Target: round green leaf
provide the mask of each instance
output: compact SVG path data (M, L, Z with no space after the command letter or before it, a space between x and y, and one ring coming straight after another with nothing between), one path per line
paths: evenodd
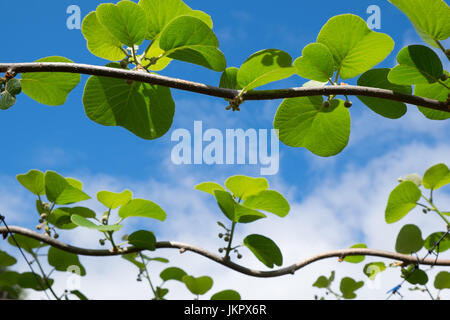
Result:
M17 175L17 179L23 186L34 194L39 196L40 195L45 195L45 182L44 173L40 171L36 170L30 170L29 172L25 174L21 174Z
M6 82L5 91L9 92L12 96L15 96L21 93L22 89L20 80L16 79L17 78L14 78L10 79Z
M72 214L76 214L85 218L95 218L96 216L95 212L88 208L82 207L76 207L70 208L62 207L60 208L54 209L48 218L48 222L52 224L56 227L60 229L66 230L70 230L75 228L78 226L72 222L70 218Z
M290 55L282 50L274 49L267 49L255 53L246 60L240 68L237 77L237 81L238 87L242 87L244 91L249 91L266 84L284 79L290 77L296 73L296 69L292 65L292 59Z
M160 275L161 279L165 282L171 280L176 280L182 282L183 282L183 277L187 275L185 271L179 268L175 267L171 267L162 271Z
M391 70L388 76L388 80L393 83L401 85L407 85L428 84L437 82L443 74L443 67L438 55L431 49L425 46L417 45L412 45L402 49L397 56L397 61L400 64Z
M416 225L409 224L404 226L400 231L397 237L395 248L397 253L409 254L417 252L423 248L424 242L421 231Z
M16 100L15 96L12 95L7 91L6 90L1 93L0 105L0 109L5 110L9 109L10 108L15 105L16 101Z
M91 221L81 216L75 214L70 217L72 222L77 225L83 227L91 229L100 231L101 232L114 232L119 230L124 226L120 225L97 225Z
M130 262L136 266L139 270L143 270L145 268L145 264L144 264L141 262L136 260L136 259L138 256L138 254L136 253L129 253L131 254L126 254L122 255L122 258Z
M123 44L101 24L98 20L96 12L90 12L84 19L82 25L82 32L84 36L87 41L87 46L89 51L93 54L99 57L107 60L116 61L122 60L125 56L125 52L121 49Z
M79 189L69 184L66 179L57 173L52 171L47 171L45 174L45 186L46 194L47 198L50 202L62 205L74 203L90 199L89 196Z
M220 72L226 70L226 61L222 52L218 49L219 43L214 33L206 23L196 17L188 16L181 16L170 22L164 29L159 40L159 46L162 50L166 51L165 55L170 58L203 66L212 70Z
M83 186L82 182L79 181L73 178L67 177L69 178L65 178L68 183L72 186L80 190L82 190Z
M334 58L335 65L342 79L346 79L355 77L369 70L386 58L394 48L394 42L388 35L375 32L369 29L366 22L361 18L357 16L349 14L332 17L321 30L316 42L326 45L331 52Z
M86 270L81 264L79 260L78 255L71 253L63 251L54 247L50 247L48 254L48 263L56 269L54 270L65 272L69 271L73 271L72 267L76 267L79 268L80 274L78 275L85 276L86 274Z
M280 250L276 244L270 239L261 235L254 234L247 236L244 240L244 245L249 248L256 257L259 260L269 268L273 268L274 265L281 266L283 262L282 254Z
M220 81L219 87L221 88L225 88L237 90L241 90L243 88L238 85L237 80L237 75L239 71L239 69L234 67L228 67L222 74Z
M153 251L157 248L155 248L156 242L156 238L153 232L145 231L146 230L141 230L131 234L128 238L129 243L137 248L142 249Z
M119 215L121 218L136 217L140 217L151 218L163 221L166 219L166 214L160 206L153 202L148 200L140 199L133 199L119 209Z
M447 40L450 36L450 22L449 18L450 14L450 7L442 0L417 0L413 1L407 0L388 0L406 14L418 32L427 43L437 46L435 42L437 40ZM434 43L430 41L434 39Z
M195 186L195 189L201 191L214 195L214 191L217 190L225 191L225 189L219 184L212 182L204 182L206 183L197 184L199 185Z
M434 166L428 169L424 175L423 180L423 184L425 188L430 189L438 189L450 183L450 171L446 164L441 163Z
M207 276L206 276L195 278L192 276L185 275L182 280L186 285L187 288L195 295L202 295L209 291L212 288L213 284L213 279Z
M436 275L434 283L434 287L439 290L448 289L450 289L450 273L445 271L442 271Z
M444 232L437 232L432 234L425 239L424 246L427 250L429 250L433 249L434 252L442 253L450 249L450 235L448 234L442 239L443 235L444 237ZM438 246L435 245L439 242Z
M326 288L328 288L330 285L329 279L324 276L320 276L315 282L313 285L313 286L321 289Z
M325 109L322 107L323 99L320 95L315 97L305 97L285 99L278 109L274 122L274 128L279 130L279 135L280 141L289 146L294 147L302 147L306 148L315 154L323 157L327 157L335 155L339 153L347 146L350 135L350 128L351 120L349 110L344 106L344 102L340 100L332 100L329 108Z
M80 74L69 73L47 72L39 72L37 73L22 73L21 85L24 93L34 100L42 104L53 106L58 106L64 104L70 92L77 86L81 79ZM49 62L72 63L74 62L64 57L53 56L40 59L36 61L37 63L42 62Z
M352 299L356 298L356 296L355 291L363 287L364 283L363 281L356 282L354 279L347 277L341 280L340 286L340 290L342 293L344 299Z
M115 209L129 202L132 198L132 193L129 189L124 191L120 193L116 193L107 191L101 191L97 193L97 198L99 202L100 202L108 208L111 209Z
M214 195L216 199L218 205L221 210L228 219L235 222L235 206L236 204L231 194L226 191L219 190L215 189L217 190L214 190Z
M366 264L363 270L364 273L369 279L374 280L377 275L378 274L384 271L386 268L385 264L382 262L375 262L367 264Z
M235 203L235 218L234 222L245 223L250 223L258 220L267 217L266 215L260 212L241 205L237 203Z
M404 181L393 190L390 194L385 212L385 219L388 224L396 222L400 220L416 207L416 203L419 201L422 194L420 190L414 182L410 181Z
M327 82L333 75L335 70L333 57L328 47L323 44L319 43L312 43L305 47L302 53L302 57L296 59L294 63L294 67L296 67L298 75L304 78L318 81L323 82Z
M211 298L211 300L223 300L234 301L241 300L241 297L239 293L233 290L225 290L214 294Z
M18 234L13 235L15 236L10 235L8 238L8 243L15 247L17 247L16 241L18 243L21 248L30 253L33 253L33 249L35 249L40 247L47 246L46 245L37 240Z
M13 265L17 263L17 260L13 257L9 255L9 254L5 252L0 250L0 267L8 267Z
M448 95L449 90L445 87L438 83L431 84L420 84L416 85L414 93L415 95L432 99L443 101L447 101ZM419 111L423 113L428 119L435 120L446 120L450 118L450 113L446 112L418 106ZM450 87L450 78L443 83L448 87ZM450 76L449 72L445 72L447 76Z
M40 275L31 273L32 272L21 273L18 279L18 283L22 288L31 289L38 291L46 290L47 289L54 283L54 279L47 279L47 281L44 281L44 280Z
M406 280L408 282L411 284L415 285L419 284L420 285L425 285L428 281L429 280L427 274L423 270L419 269L415 269L415 270L411 272L412 271L408 269L406 270L402 270L403 276Z
M225 185L233 194L236 198L240 199L245 200L249 197L267 189L268 189L269 185L267 179L263 178L254 178L246 176L240 175L230 177L226 180Z
M287 201L279 192L272 190L263 190L257 194L249 197L245 200L243 205L248 208L266 211L272 213L281 217L285 217L289 213L290 209L289 203Z
M373 69L364 73L358 80L358 86L372 87L390 90L401 93L407 94L411 94L412 90L411 86L403 86L390 83L387 77L391 69ZM400 118L407 112L407 108L406 104L400 102L370 97L366 97L358 96L358 99L375 112L387 118L394 119Z
M4 271L0 273L0 287L6 287L4 286L11 287L17 285L20 275L18 272L10 271Z
M201 11L193 10L182 1L180 0L140 0L139 4L146 14L147 20L147 33L146 38L149 40L154 40L171 21L176 18L183 15L196 17L201 20L211 28L212 28L213 24L210 16Z
M155 139L164 135L170 128L172 124L175 111L175 105L172 98L170 90L168 88L135 82L128 84L125 80L93 76L88 79L83 96L83 102L86 114L92 120L104 126L120 126L125 128L143 139Z
M365 256L348 256L344 258L344 261L351 263L357 264L360 263L365 260ZM360 243L362 244L356 244L350 247L351 248L367 248L367 246L368 245Z
M137 4L131 1L121 1L117 3L117 5L108 3L98 5L96 12L98 21L113 35L122 43L129 47L133 47L135 45L140 45L145 38L147 26L147 19L144 10Z

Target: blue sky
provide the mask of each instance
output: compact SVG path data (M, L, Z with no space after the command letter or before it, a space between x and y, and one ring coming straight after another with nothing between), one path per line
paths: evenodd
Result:
M129 188L138 195L159 203L168 213L168 226L135 220L134 225L151 227L166 239L176 234L175 240L202 243L217 234L214 222L220 216L211 199L191 190L199 182L213 180L221 183L229 176L236 174L259 175L259 166L175 166L169 161L173 144L169 139L174 129L183 128L193 131L194 120L203 120L204 128L242 128L271 129L278 102L246 102L239 113L226 112L224 100L172 90L177 107L173 127L167 135L157 141L145 141L118 127L104 127L90 121L84 113L81 99L86 76L82 76L82 82L70 95L66 104L60 107L42 106L21 94L15 107L0 113L0 130L3 148L0 173L1 209L11 223L32 226L36 223L23 213L32 209L32 198L23 191L14 180L15 175L33 169L52 170L81 179L93 196L102 188L118 191ZM320 158L305 150L280 145L280 171L278 175L267 177L272 187L281 190L293 205L292 220L284 221L273 220L249 229L253 232L264 230L285 241L287 246L286 261L294 261L320 251L341 248L362 241L379 248L392 250L394 239L380 239L380 230L394 236L402 225L386 226L383 220L383 206L398 177L413 172L423 173L432 164L449 161L450 149L447 139L450 129L449 122L433 122L425 119L412 105L402 120L387 120L373 113L353 97L352 132L349 145L340 155L332 158ZM251 1L193 1L185 1L192 8L204 11L211 15L217 35L229 66L238 66L251 54L262 49L277 48L289 52L294 59L301 55L302 48L315 40L321 28L330 17L344 13L352 13L367 19L366 9L373 3L381 7L381 31L390 35L397 42L394 51L380 66L391 67L395 65L395 56L403 46L413 43L422 43L405 16L387 1L374 0L316 1ZM105 61L94 56L86 49L86 42L80 30L66 29L67 7L74 4L80 6L83 18L102 1L82 0L35 2L27 1L1 2L0 11L8 14L3 15L4 39L0 62L30 62L46 56L61 55L79 63L105 65ZM220 74L200 67L174 61L162 74L215 85L219 82ZM193 257L192 272L214 270L226 285L227 276L236 277L236 283L248 280ZM283 239L284 227L298 223L298 237L308 249L300 254L291 245L296 229L285 233L293 237ZM313 298L309 282L304 290L275 294L279 298ZM97 241L92 233L83 233L83 238L67 235L67 239L93 247ZM268 87L275 88L300 86L305 80L294 77ZM203 235L183 229L181 221L194 228L197 222L209 226ZM311 277L332 269L330 265L322 264L311 272ZM246 298L258 297L266 291L254 292L243 286ZM145 298L145 291L141 287L136 295L129 293L132 298ZM448 190L442 192L443 204L450 204ZM99 298L102 294L90 286L92 295ZM88 260L94 270L98 264L92 260ZM111 298L125 298L109 292ZM251 265L256 262L250 259L244 261ZM93 277L94 281L108 281ZM356 277L363 277L360 271Z

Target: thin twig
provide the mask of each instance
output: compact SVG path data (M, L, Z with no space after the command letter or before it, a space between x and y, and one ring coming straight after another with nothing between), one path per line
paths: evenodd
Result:
M227 99L233 99L240 95L241 91L216 87L200 83L173 78L147 73L114 68L82 64L60 63L0 63L0 72L4 72L8 71L16 73L59 72L93 75L130 80L168 87L181 90ZM340 95L372 97L401 102L432 109L446 112L450 112L450 105L446 102L392 91L378 88L355 86L349 86L331 86L307 88L296 88L273 90L262 90L246 92L241 96L245 100L270 100L299 97L324 95L322 96Z
M359 248L351 249L346 249L331 251L316 255L288 267L271 271L265 271L253 270L234 263L204 249L193 245L182 243L165 241L156 243L156 249L178 249L183 252L188 251L198 254L238 272L254 277L265 278L277 277L290 274L295 274L296 271L320 260L331 258L340 258L348 256L356 256L360 255L381 257L404 262L406 264L417 264L417 258L412 256L385 251L379 250ZM118 252L111 250L98 250L86 249L72 246L47 236L22 227L10 226L10 232L17 233L43 242L61 250L79 255L100 257L105 256L116 256L131 253L141 252L143 250L133 247L125 248ZM436 261L432 258L421 260L421 265L427 265L450 266L450 260L440 260ZM8 233L7 228L1 227L0 234Z

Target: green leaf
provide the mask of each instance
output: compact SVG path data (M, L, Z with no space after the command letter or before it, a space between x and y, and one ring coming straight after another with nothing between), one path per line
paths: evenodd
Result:
M52 171L47 171L45 174L45 186L47 199L51 202L61 205L70 204L90 199L89 196L79 189L74 187L67 182L67 180L57 173Z
M395 248L397 253L409 254L417 252L423 248L424 242L421 231L416 225L408 224L403 227L400 231L397 237Z
M156 242L156 238L153 232L145 231L146 230L141 230L131 234L128 238L129 243L137 248L142 249L153 251L157 248L155 248Z
M392 90L392 91L407 94L412 94L412 90L411 86L406 86L396 85L389 82L388 75L391 69L373 69L364 73L358 80L358 86L362 86ZM377 98L358 96L358 99L361 101L372 110L386 118L395 119L401 118L407 111L407 107L405 103Z
M143 270L145 268L145 264L144 264L141 262L136 260L136 259L138 256L138 254L136 253L128 253L130 254L126 254L122 255L122 258L134 264L139 270Z
M124 226L120 225L97 225L91 221L81 216L75 214L71 216L71 221L75 224L79 226L95 230L97 230L101 232L114 232L119 230Z
M19 94L22 90L21 84L20 80L14 78L7 81L3 92L2 90L0 104L0 109L6 110L7 109L11 107L16 103L16 99L15 96Z
M220 81L219 87L221 88L225 88L237 90L241 90L243 88L238 85L237 81L237 77L239 70L238 68L232 67L228 67L222 74Z
M219 190L214 190L214 195L219 206L219 207L224 214L229 220L234 222L235 220L235 202L233 199L231 194L225 191Z
M223 300L234 301L241 300L241 297L239 293L233 290L224 290L213 295L210 300Z
M344 299L352 299L356 298L356 296L355 291L363 287L364 283L363 281L356 282L353 278L346 277L341 280L340 286L340 290L342 293Z
M16 241L18 243L20 247L31 254L33 253L33 249L35 249L41 247L46 246L46 244L44 244L39 241L19 234L15 234L14 236L10 235L8 238L8 243L15 247L17 247Z
M77 86L81 79L81 74L52 72L40 72L38 73L22 73L21 83L23 92L31 98L39 103L51 106L57 106L62 105L65 103L70 92ZM73 63L74 62L64 57L52 56L53 57L48 57L37 60L36 63L43 62Z
M424 246L427 250L429 250L433 249L434 252L441 253L447 251L450 247L450 236L448 233L443 239L443 237L445 233L443 232L436 232L430 235L425 239ZM435 245L439 242L438 246Z
M129 189L124 191L120 193L116 193L107 191L101 191L97 193L97 200L110 209L115 209L119 207L128 203L132 198L132 193Z
M4 271L0 273L0 287L4 287L6 286L11 287L17 285L20 275L18 272L10 271Z
M89 300L85 295L78 290L73 290L69 292L74 295L80 300Z
M21 273L18 279L18 284L23 288L36 290L34 291L41 291L46 290L54 283L54 279L47 279L47 281L44 281L42 277L40 275L32 273L32 272Z
M202 295L209 291L212 288L213 284L213 280L211 277L205 276L196 278L192 276L185 275L182 280L185 284L189 291L195 295Z
M408 283L415 285L419 284L420 285L425 285L428 281L429 280L427 275L424 271L420 269L415 269L413 272L411 268L407 269L402 269L403 279L404 277Z
M0 105L0 109L5 110L9 109L10 108L15 105L16 101L16 100L15 96L12 95L7 91L6 90L1 93Z
M413 1L405 0L388 0L393 4L399 8L402 12L406 14L420 35L426 40L430 38L434 40L447 40L450 36L450 21L448 17L450 16L450 7L442 0L417 0ZM434 43L435 47L436 43Z
M168 294L169 290L169 289L158 287L156 289L156 296L161 300L165 300L162 298Z
M16 176L17 180L27 189L34 194L39 196L40 195L45 195L45 182L44 173L40 171L36 170L30 170L28 173L24 174L20 174Z
M420 84L416 85L414 93L415 95L432 99L443 101L447 101L448 95L448 89L439 83L434 83L432 84ZM450 118L450 113L446 112L418 106L419 111L423 113L428 119L435 120L446 120ZM450 87L450 78L443 83L448 87ZM445 72L446 76L450 76L449 72Z
M258 211L248 208L237 203L235 203L235 217L234 222L243 223L250 223L258 220L267 217L266 215Z
M238 87L242 87L244 91L249 91L266 84L288 78L296 73L296 68L292 67L292 57L287 53L277 49L267 49L255 53L246 60L240 68L237 77L237 81Z
M13 79L9 79L6 83L5 90L6 91L13 96L15 96L21 93L22 89L20 80L19 80L15 78L11 78Z
M360 263L365 260L365 256L348 256L343 259L343 260L347 262L356 264ZM350 247L351 248L367 248L367 246L368 245L360 243L362 244L356 244Z
M219 184L212 182L204 182L206 183L197 184L199 185L195 186L195 189L201 191L214 195L214 191L217 190L225 191L225 189Z
M245 200L249 197L267 189L268 189L269 185L267 179L263 178L254 178L246 176L240 175L230 177L226 180L225 185L233 194L236 198L240 199Z
M196 17L204 22L212 29L213 24L210 16L201 11L193 10L182 1L180 0L140 0L139 4L146 14L147 20L147 33L146 38L149 40L154 40L171 21L178 17L183 15Z
M278 109L274 121L274 128L279 130L279 135L280 141L289 146L294 147L303 147L315 154L324 157L334 156L339 153L347 146L350 135L350 128L351 120L349 110L344 106L344 102L340 100L332 100L330 108L323 108L323 99L320 95L315 97L305 97L285 99Z
M302 57L296 59L294 63L294 67L296 67L298 75L304 78L314 80L321 82L327 82L333 76L335 69L333 56L327 46L323 44L319 43L313 43L308 45L304 48L302 53Z
M438 55L428 47L419 45L412 45L402 49L397 56L398 65L391 70L388 76L388 80L392 83L403 85L407 85L428 84L437 82L443 76L443 67Z
M329 287L330 284L328 280L325 276L320 276L313 285L314 287L321 288L321 289Z
M11 266L17 263L17 260L13 257L9 255L9 254L5 252L0 250L0 268L7 267Z
M80 181L73 178L67 177L69 178L65 178L68 183L72 186L80 190L84 189L83 188L83 184Z
M423 180L423 184L425 188L435 190L440 188L450 183L450 171L446 164L441 163L434 166L428 169L424 175Z
M422 194L420 190L414 182L408 181L404 181L393 190L390 194L385 212L385 219L388 224L396 222L400 220L416 207L416 203L419 201Z
M152 44L150 48L144 56L148 59L150 60L153 58L157 59L156 63L155 63L148 67L149 70L156 71L160 71L164 69L171 63L172 59L169 58L165 56L163 56L165 51L160 48L159 40L159 36L154 39ZM146 65L146 63L143 64Z
M349 14L345 14L331 18L320 31L317 42L326 45L333 55L335 65L342 79L347 79L355 77L369 70L382 61L390 54L394 47L394 42L388 35L375 32L369 29L366 22L361 18L357 16Z
M122 43L129 47L142 44L142 43L145 38L147 26L147 19L144 10L137 4L131 1L120 1L116 5L108 3L98 5L96 12L98 21L112 34Z
M450 273L445 271L442 271L436 275L434 283L434 287L439 290L448 289L450 289Z
M167 268L161 272L160 277L164 282L171 280L175 280L178 281L183 282L183 277L187 275L187 273L183 270L179 268L175 267L169 267L171 268Z
M374 280L377 275L378 274L384 271L386 268L385 264L382 262L371 262L373 263L366 264L363 270L364 274L371 280Z
M140 217L151 218L163 221L166 219L166 214L160 206L153 202L148 200L140 199L133 199L119 209L119 216L124 219L130 217Z
M50 247L48 254L48 261L49 265L53 266L57 271L67 272L69 271L73 272L74 269L72 269L74 266L79 268L80 276L86 276L86 270L81 264L79 260L78 255L71 253L63 251L54 247Z
M271 190L263 190L257 194L249 197L244 201L243 205L248 208L266 211L272 213L281 217L285 217L289 213L290 209L289 203L287 201L279 192Z
M203 66L212 70L220 72L226 70L226 61L222 52L218 49L219 43L214 33L209 26L199 19L191 16L182 16L175 19L166 26L163 31L159 40L159 46L162 50L166 51L165 55L170 58Z
M276 244L270 239L261 235L254 234L247 236L244 240L244 245L249 248L256 257L259 260L269 268L273 268L274 265L281 266L283 262L282 254L280 250Z
M172 124L175 111L175 106L169 88L136 82L129 84L124 80L102 77L92 76L87 81L83 97L83 102L86 114L91 120L105 126L120 126L130 131L141 138L150 140L158 138L164 135L170 128Z
M82 32L84 36L87 41L87 46L89 51L93 54L99 57L107 60L116 61L122 60L125 56L125 52L121 49L123 44L101 24L98 20L96 12L90 12L84 19L82 25Z
M48 222L52 224L56 227L60 229L66 230L70 230L75 228L78 226L72 222L70 218L74 213L85 218L95 218L96 216L95 212L88 208L82 207L75 207L71 208L65 207L54 209L48 218Z

